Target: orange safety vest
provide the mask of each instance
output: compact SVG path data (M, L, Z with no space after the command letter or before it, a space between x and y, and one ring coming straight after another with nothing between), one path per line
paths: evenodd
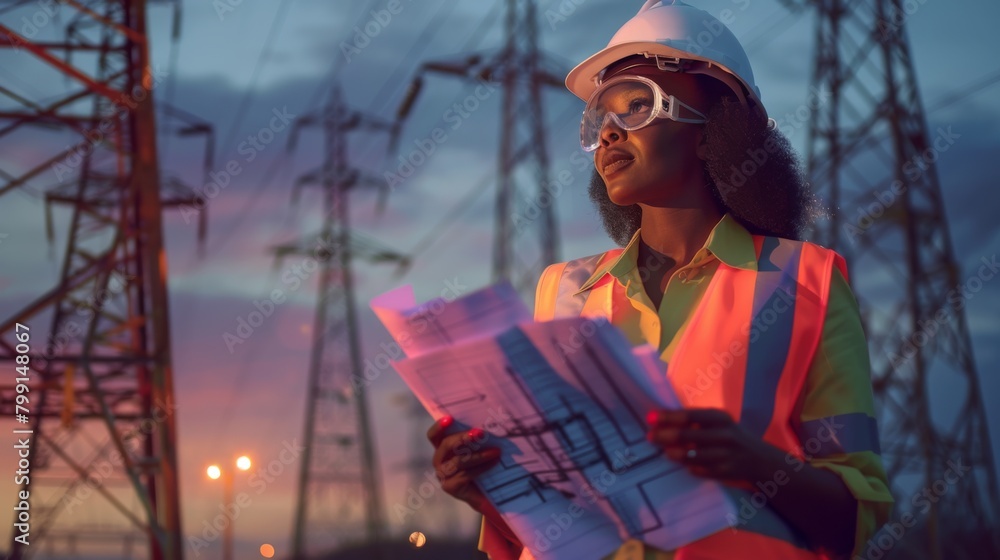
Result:
M742 427L803 461L797 414L801 392L823 329L833 265L847 278L846 261L835 252L808 242L753 235L758 270L743 270L720 262L668 365L668 376L684 407L725 409ZM766 489L725 487L739 510L739 519L730 520L731 530L724 530L675 550L675 560L717 560L739 558L761 558L815 560L825 557L811 549L766 502ZM600 265L616 257L623 249L618 249L554 266L540 280L536 294L536 318L543 320L555 317L604 316L614 323L615 310L630 305L623 286L609 274L598 280L589 291L575 293ZM790 462L789 471L794 472L794 461Z

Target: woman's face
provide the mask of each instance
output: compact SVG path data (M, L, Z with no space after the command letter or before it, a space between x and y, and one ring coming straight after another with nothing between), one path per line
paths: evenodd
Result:
M684 185L690 184L689 177L701 181L703 164L698 154L702 125L676 122L666 118L658 118L644 128L627 132L611 121L601 130L594 161L596 169L606 184L609 198L616 204L622 206L642 203L655 206L668 206L678 201L685 193L676 191ZM647 77L658 83L667 95L672 95L705 115L708 109L693 75L661 71L652 63L625 69L630 63L623 62L611 66L605 77L629 74ZM690 116L688 112L682 109L682 116Z

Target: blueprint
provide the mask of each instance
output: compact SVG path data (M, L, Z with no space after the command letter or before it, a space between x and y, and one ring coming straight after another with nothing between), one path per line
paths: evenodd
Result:
M456 432L479 426L490 435L484 444L501 448L501 463L478 478L476 482L537 560L601 557L614 551L630 537L667 551L729 527L727 520L736 510L718 482L692 476L645 439L647 412L680 406L666 375L666 366L650 346L632 347L621 331L603 319L572 318L536 323L509 284L499 284L453 301L433 300L417 307L407 286L371 301L375 312L408 356L393 365L433 418L452 415Z

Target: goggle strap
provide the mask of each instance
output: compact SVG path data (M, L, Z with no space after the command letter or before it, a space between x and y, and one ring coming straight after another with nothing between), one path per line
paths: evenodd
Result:
M677 122L699 124L707 122L707 117L699 111L690 106L672 95L665 96L669 106L668 114L666 117ZM686 118L680 116L680 107L682 107L701 118Z

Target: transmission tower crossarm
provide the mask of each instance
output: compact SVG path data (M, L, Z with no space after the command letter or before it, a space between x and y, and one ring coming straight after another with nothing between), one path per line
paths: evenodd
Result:
M0 33L8 36L11 45L25 48L36 56L63 73L74 78L83 84L89 89L115 103L123 102L124 93L111 88L105 83L93 79L76 68L51 54L45 49L19 35L0 22Z
M474 54L465 56L459 59L454 59L425 62L419 66L396 112L396 123L401 123L407 118L423 87L424 75L432 73L455 76L467 79L481 77L486 70L483 62L484 56L480 54Z

